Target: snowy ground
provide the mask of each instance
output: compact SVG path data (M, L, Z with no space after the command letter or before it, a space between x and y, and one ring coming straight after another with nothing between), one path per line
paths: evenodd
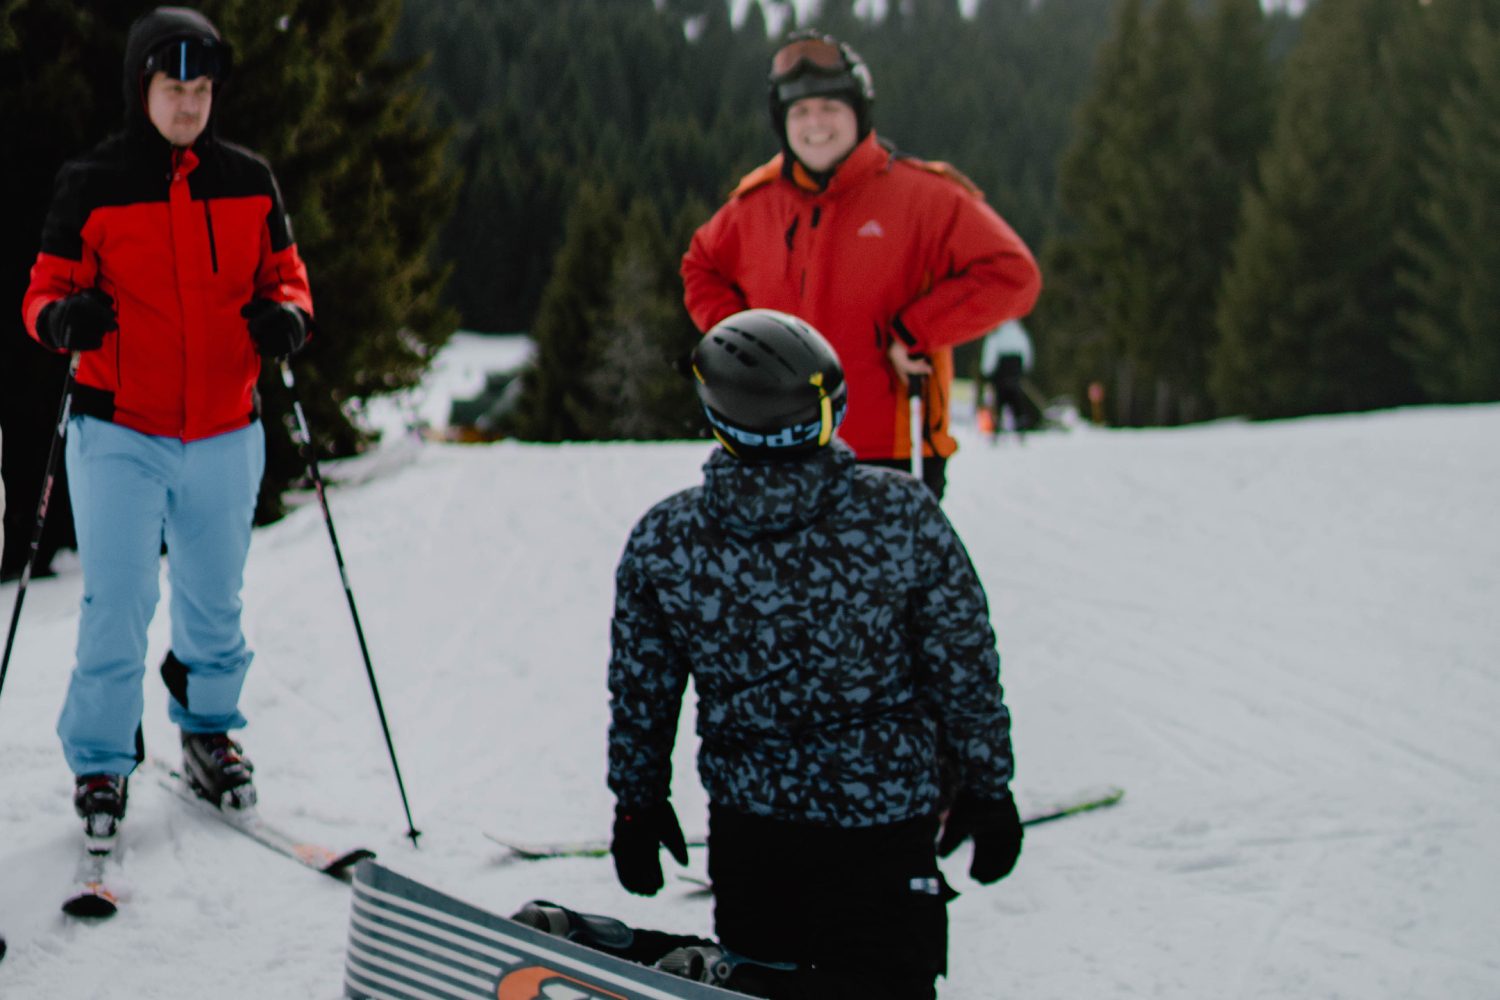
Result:
M952 960L943 1000L1117 998L1494 998L1500 995L1500 624L1500 406L1148 432L1061 431L993 448L963 428L947 506L989 589L1015 731L1023 806L1116 782L1129 790L1120 807L1033 830L1015 875L994 887L977 887L953 859ZM451 447L402 439L376 455L381 474L332 492L332 504L423 844L412 850L319 510L312 504L256 535L247 584L247 630L258 655L244 698L265 811L340 846L366 844L397 870L500 913L538 896L668 929L707 931L710 906L679 882L652 901L626 895L605 859L507 864L481 830L532 840L604 835L612 806L603 783L607 702L604 681L613 567L631 523L656 499L696 481L706 444ZM126 828L130 897L121 915L98 927L70 922L57 911L80 835L52 728L65 688L81 591L76 568L32 585L0 711L0 928L11 944L0 975L5 1000L334 998L340 994L349 891L194 815L143 776L134 783ZM689 712L677 758L676 804L689 833L701 832L705 804L693 771ZM174 753L161 680L148 672L146 738L154 752ZM165 614L152 626L152 664L166 652Z

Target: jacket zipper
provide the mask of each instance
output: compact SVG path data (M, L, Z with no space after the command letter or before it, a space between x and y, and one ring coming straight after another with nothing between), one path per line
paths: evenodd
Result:
M821 218L821 205L815 204L812 210L810 224L810 229L817 229ZM804 266L800 276L799 299L805 300L806 294L806 284L807 270ZM795 232L796 224L795 220L792 229L788 231L788 246L790 250L792 234Z
M211 259L212 270L216 275L219 269L218 264L214 229L209 200L205 198L203 205L207 229Z

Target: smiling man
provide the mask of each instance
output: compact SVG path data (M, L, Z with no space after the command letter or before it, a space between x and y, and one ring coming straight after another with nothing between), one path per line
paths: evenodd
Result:
M111 842L125 813L128 777L144 755L140 729L148 626L159 598L160 551L166 543L171 581L171 647L162 666L171 718L181 729L185 772L204 797L223 807L244 808L256 801L250 764L228 732L246 725L237 703L251 655L242 632L240 592L266 450L255 388L262 357L286 357L306 341L313 312L308 282L274 176L263 158L215 137L213 108L231 70L231 51L209 19L192 9L162 6L140 18L129 31L124 63L125 128L60 170L22 310L27 329L44 347L76 355L76 372L65 454L85 585L75 663L58 730L74 778L74 805L97 847Z
M849 414L839 434L862 462L908 469L912 452L906 384L912 376L931 376L924 381L923 479L940 499L945 486L945 461L958 447L948 432L948 399L952 373L952 348L1030 310L1042 287L1033 255L968 180L950 166L906 156L878 139L872 127L873 79L864 62L849 46L814 30L793 34L774 56L767 87L771 122L783 151L742 180L726 205L696 233L682 263L686 306L701 331L746 308L769 308L796 315L824 333L843 359L849 384Z

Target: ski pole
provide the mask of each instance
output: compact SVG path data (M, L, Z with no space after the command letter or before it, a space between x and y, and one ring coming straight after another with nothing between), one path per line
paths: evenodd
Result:
M49 449L44 476L36 509L34 525L27 559L21 576L8 630L3 656L0 660L0 691L2 693L24 600L40 547L50 497L55 480L57 467L63 448L70 414L76 375L81 355L73 351L59 408L57 422Z
M910 451L911 473L920 482L924 481L924 463L923 448L925 436L925 415L924 397L926 376L919 374L908 375L909 414L910 418Z
M408 825L407 835L416 847L420 833L414 825L391 734L357 608L326 497L324 483L319 470L309 429L288 359L283 357L279 361L283 381L291 395L297 430L297 441L304 458L322 510L371 688L377 712L389 753Z

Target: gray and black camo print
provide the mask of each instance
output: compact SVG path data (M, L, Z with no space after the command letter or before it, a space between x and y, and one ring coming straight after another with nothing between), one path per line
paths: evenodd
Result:
M848 448L836 441L803 462L746 465L716 448L705 466L705 485L680 492L653 507L634 528L618 567L609 682L612 699L608 782L623 807L640 806L666 798L681 698L690 673L698 693L699 771L710 800L738 811L790 821L853 827L895 822L935 811L939 797L939 742L957 767L961 786L984 799L1003 796L1012 774L1009 716L998 680L998 657L984 593L963 546L926 488L901 473L857 465Z

